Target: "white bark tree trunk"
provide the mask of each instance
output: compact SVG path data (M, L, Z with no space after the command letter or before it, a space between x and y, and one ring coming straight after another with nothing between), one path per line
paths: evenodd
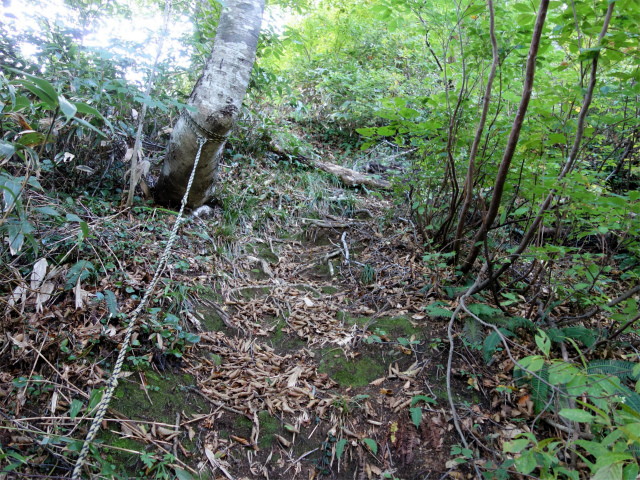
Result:
M196 108L198 112L188 112L197 124L212 133L219 135L227 135L237 118L248 86L255 57L265 0L226 0L220 19L212 51L203 73L192 92L187 104ZM154 196L157 202L167 205L178 205L184 195L198 148L197 137L189 123L181 116L174 127L167 150L161 174L155 189ZM217 180L218 162L224 142L208 140L204 146L193 184L190 191L187 206L194 208L212 200ZM206 137L205 133L200 130L199 134Z

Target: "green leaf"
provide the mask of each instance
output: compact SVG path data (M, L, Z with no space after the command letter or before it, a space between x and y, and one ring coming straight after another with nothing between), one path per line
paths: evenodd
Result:
M79 223L80 223L80 227L84 238L87 238L89 235L89 231L88 224L84 221L81 220Z
M347 440L345 439L341 439L337 442L336 447L336 455L338 459L340 459L343 453L345 445L347 444Z
M401 115L406 118L411 119L415 118L419 116L419 112L411 108L401 108L399 111L400 115Z
M98 405L102 398L104 390L104 388L100 388L98 389L92 389L90 396L89 404L88 409L91 410L95 408Z
M426 307L425 312L434 317L440 317L451 318L452 312L448 310L441 308L441 306L449 306L444 303L438 301L431 304Z
M69 120L74 117L77 111L76 106L67 100L63 95L59 95L58 98L59 105L62 112L67 118Z
M516 440L505 442L503 449L504 453L518 453L520 452L529 445L530 441L529 439L516 439Z
M634 462L634 463L628 465L624 468L623 475L623 480L636 480L638 476L639 472L639 468L638 464Z
M427 403L436 404L437 404L437 401L432 398L425 395L417 395L412 398L411 405L411 407L415 406L418 402L423 401Z
M110 316L116 316L118 312L117 300L115 294L110 290L104 290L104 295L108 310L109 310Z
M482 352L485 362L489 362L491 359L496 349L501 343L501 336L495 331L494 331L486 337L483 343ZM498 328L504 337L512 337L514 334L508 330L502 328Z
M392 136L396 134L396 129L392 127L387 126L385 127L381 127L377 129L377 133L380 135L387 136Z
M13 385L18 388L25 388L28 383L28 381L26 377L20 376L22 377L16 378L15 377L12 381Z
M551 133L548 138L550 143L554 143L553 144L557 143L562 144L566 144L567 140L565 136L566 135L561 134Z
M572 421L581 422L586 422L590 423L594 421L595 417L589 413L583 410L579 409L573 409L565 408L560 411L559 414L564 417Z
M422 409L419 407L413 407L415 408L410 408L410 412L412 420L417 429L418 427L419 429L422 419Z
M622 478L623 470L623 462L618 462L608 465L606 465L601 468L599 468L591 478L591 480L617 480Z
M82 281L91 276L95 274L95 267L92 262L85 260L80 260L70 269L67 275L67 281L65 285L65 289L69 290L75 287L78 281L78 280Z
M545 356L549 355L551 345L551 341L546 333L539 328L538 333L535 337L536 343Z
M377 446L376 442L372 439L368 438L362 439L362 441L365 445L367 445L374 455L377 454Z
M501 310L482 303L475 303L477 304L472 304L468 306L469 311L481 318L485 320L489 320L496 316L502 314Z
M356 132L363 136L368 137L370 137L376 135L376 128L360 128L356 129Z
M554 363L549 369L549 381L552 385L565 384L571 381L574 376L579 373L577 369L572 365L565 363Z
M177 480L194 480L193 476L188 472L178 467L174 467L174 469L176 476Z
M83 405L83 403L77 399L73 399L71 404L70 407L70 418L74 420L80 411Z
M515 460L515 464L519 472L526 475L532 472L536 468L537 464L534 454L534 450L528 450Z
M108 137L101 131L83 119L77 117L73 117L73 121L77 123L94 131L100 135L106 138Z
M47 138L43 133L39 132L31 132L23 135L17 140L17 144L27 146L37 146L43 144ZM51 137L49 137L48 142L52 141Z
M51 207L45 206L43 207L39 207L35 209L37 211L46 215L53 216L61 216L61 214L56 210Z
M191 343L198 343L200 340L200 336L196 334L190 333L189 332L184 335L185 340Z
M544 358L536 356L531 358L530 362L526 368L530 371L532 372L536 372L543 368L544 366Z
M0 157L7 157L12 156L15 152L15 146L11 143L7 142L3 140L0 140Z
M110 121L105 118L98 110L84 103L80 102L73 102L74 105L79 113L81 113L95 116L95 117L100 119L109 127L111 131L113 131L113 127Z
M82 221L81 218L74 214L68 213L66 215L66 220L70 222L80 222Z

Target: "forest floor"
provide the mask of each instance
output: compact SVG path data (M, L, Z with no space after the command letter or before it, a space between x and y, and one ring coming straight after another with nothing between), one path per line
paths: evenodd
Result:
M435 302L455 306L456 289L443 286L451 272L447 265L425 263L423 246L411 222L386 198L325 181L323 193L296 190L307 172L282 173L283 166L260 164L255 169L231 168L221 176L238 215L230 219L231 204L211 210L206 217L191 216L181 229L177 248L147 314L134 333L132 349L99 437L102 447L88 460L104 479L112 472L149 478L176 478L234 478L432 479L473 477L468 459L475 453L462 447L448 398L453 399L461 428L474 444L478 467L494 473L499 462L486 461L502 450L502 442L528 430L526 421L535 418L526 391L507 386L513 364L499 353L490 367L482 359L480 342L469 341L462 324L454 326L456 345L447 389L448 317L435 317L424 310ZM38 282L30 294L12 298L14 314L5 322L0 353L1 442L3 450L16 453L0 460L22 473L0 473L0 478L67 477L88 424L84 416L105 384L127 325L125 313L134 309L151 277L176 214L147 205L109 216L107 203L78 197L73 208L89 226L90 233L72 249L79 262L88 257L92 268L52 270L40 276L57 287L45 302L37 294ZM237 205L249 185L257 186L252 209ZM224 237L231 220L242 234ZM45 204L49 199L33 197L32 202ZM312 177L306 186L319 188Z

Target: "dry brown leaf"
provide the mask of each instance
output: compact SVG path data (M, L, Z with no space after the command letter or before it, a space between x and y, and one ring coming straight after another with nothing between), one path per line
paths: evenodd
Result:
M292 445L291 441L290 441L283 437L277 434L274 434L275 438L284 446L288 448Z

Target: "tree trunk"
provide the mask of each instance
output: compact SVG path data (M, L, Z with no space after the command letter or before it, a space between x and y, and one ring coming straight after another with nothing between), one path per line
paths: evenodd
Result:
M462 272L466 274L471 270L483 244L490 228L497 216L512 159L514 155L533 89L535 74L536 61L542 33L545 22L550 0L541 0L538 11L526 64L525 79L520 103L513 122L510 134L496 178L491 202L482 224L474 238L472 246L461 268Z
M196 132L207 139L202 152L187 204L192 209L212 200L217 180L218 162L224 142L219 139L211 139L210 131L214 137L227 135L238 116L248 85L255 57L265 0L226 0L220 19L212 51L202 75L196 84L187 103L194 111L183 111L174 128L170 139L161 174L154 192L155 201L165 205L177 205L182 200L198 149ZM186 120L184 115L189 115L194 122Z

